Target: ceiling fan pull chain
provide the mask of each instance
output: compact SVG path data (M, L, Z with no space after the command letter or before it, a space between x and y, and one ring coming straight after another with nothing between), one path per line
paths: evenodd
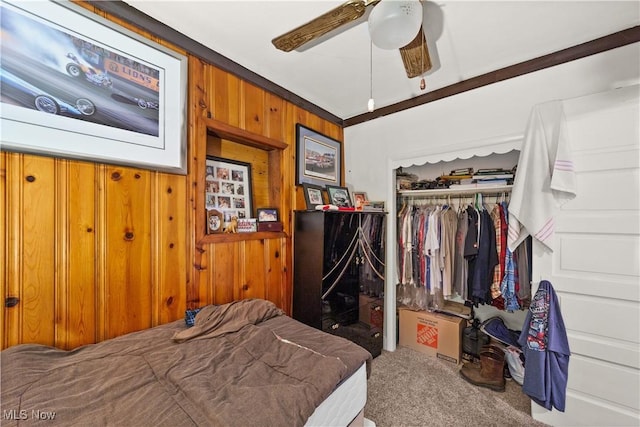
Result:
M370 41L370 96L367 107L369 112L373 112L375 109L375 102L373 96L373 70L372 49L373 43L374 42Z
M420 82L420 89L424 91L426 87L426 83L424 77L424 44L425 40L423 36L421 39L421 64L422 76Z

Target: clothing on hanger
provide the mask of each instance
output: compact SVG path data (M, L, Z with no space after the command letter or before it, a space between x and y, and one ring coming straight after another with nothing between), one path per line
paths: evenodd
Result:
M519 295L526 295L526 289L529 285L527 274L522 277L525 281L520 289L517 259L507 248L507 236L508 222L506 194L496 195L496 204L489 204L490 199L477 192L466 204L461 196L456 208L451 201L451 195L446 195L446 204L440 204L437 198L409 199L407 206L403 204L398 214L398 259L400 285L397 292L398 302L421 309L433 309L443 304L445 299L458 296L475 304L490 304L499 309L512 311L520 308Z

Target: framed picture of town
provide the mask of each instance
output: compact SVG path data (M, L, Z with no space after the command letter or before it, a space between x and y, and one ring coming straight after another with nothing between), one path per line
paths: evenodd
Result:
M296 126L296 152L297 156L296 167L296 184L299 185L305 183L317 185L324 189L328 185L341 185L342 160L341 153L341 143L338 141L304 126L298 123Z

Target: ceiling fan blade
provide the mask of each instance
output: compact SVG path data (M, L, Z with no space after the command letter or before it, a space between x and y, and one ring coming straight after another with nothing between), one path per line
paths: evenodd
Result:
M308 42L320 37L325 34L363 16L367 6L376 2L368 2L364 0L351 0L323 14L309 22L273 39L272 42L275 47L286 52L288 52L299 47Z
M404 47L400 48L400 52L404 65L407 76L410 78L416 77L421 75L432 68L432 64L423 30L421 27L414 40Z

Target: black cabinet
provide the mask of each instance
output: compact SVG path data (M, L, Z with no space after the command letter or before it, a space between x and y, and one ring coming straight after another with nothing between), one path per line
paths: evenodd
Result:
M379 355L382 347L382 309L383 305L385 242L384 236L386 215L381 212L295 211L294 248L293 318L321 330L350 339L366 348L375 356Z

